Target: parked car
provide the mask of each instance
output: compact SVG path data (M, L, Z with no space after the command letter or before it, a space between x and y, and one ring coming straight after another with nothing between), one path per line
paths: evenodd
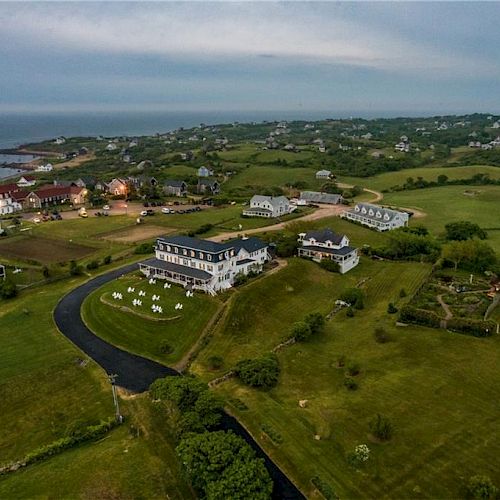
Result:
M103 208L102 206L103 210L110 210L111 206L110 208L110 205L106 205L108 204L104 205Z
M140 212L140 216L144 217L148 215L147 210L143 210Z
M36 224L41 223L41 218L37 217L35 217L34 219L33 217L33 222Z
M163 207L161 210L162 213L165 214L169 214L171 213L171 209L167 208L168 207ZM172 211L173 213L173 210Z
M155 211L151 209L147 209L149 210L146 210L148 216L153 216L155 213Z

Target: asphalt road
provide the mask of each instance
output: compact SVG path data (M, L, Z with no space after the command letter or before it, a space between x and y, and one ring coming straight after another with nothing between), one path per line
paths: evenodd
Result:
M128 390L137 393L146 391L154 380L167 376L180 376L179 372L163 365L120 349L106 342L94 334L84 323L81 317L81 306L87 295L108 282L137 269L137 264L130 264L94 278L71 291L60 300L54 311L54 319L59 331L102 367L109 374L117 374L116 384ZM220 428L224 430L231 430L244 439L255 451L258 457L263 458L267 469L274 482L273 498L280 499L301 499L305 498L297 488L266 454L258 444L240 423L233 417L224 412Z

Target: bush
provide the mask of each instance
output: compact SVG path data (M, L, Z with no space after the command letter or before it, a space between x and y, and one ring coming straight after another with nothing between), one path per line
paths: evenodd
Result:
M496 487L488 476L480 475L476 475L470 478L467 488L468 497L475 500L494 500L498 498L499 492L498 488Z
M87 270L94 270L98 268L99 266L99 264L97 260L93 260L93 261L88 262L86 266Z
M304 321L300 321L293 324L291 334L298 342L302 342L308 340L312 334L310 326Z
M447 329L457 332L477 337L487 337L492 335L496 330L496 325L493 321L473 320L462 318L454 318L447 320Z
M406 289L402 288L399 293L399 297L401 298L405 298L407 295Z
M348 375L353 376L355 376L359 374L361 368L359 364L354 362L350 362L347 366L347 371Z
M312 484L319 490L323 497L327 500L338 500L339 498L337 494L336 494L331 486L321 478L318 476L316 476L311 479Z
M355 316L355 315L354 311L352 307L349 307L346 311L346 316L351 318Z
M317 334L322 332L324 328L325 320L324 316L319 313L309 313L305 318L305 322L310 328L312 334Z
M112 261L112 257L111 255L107 255L103 260L103 264L105 265L109 265Z
M340 267L338 263L330 259L322 259L319 264L321 268L322 268L330 272L334 272L337 273L340 271Z
M0 281L0 298L4 299L8 299L13 298L17 295L17 288L15 284L10 280L6 278L5 280Z
M258 387L268 389L276 385L279 377L280 369L277 357L273 353L260 358L243 360L238 363L235 370L238 376L243 383L252 387Z
M436 328L440 328L441 323L441 319L436 313L418 308L408 305L401 309L399 318L402 322L418 324L424 326Z
M165 354L170 354L174 352L174 348L166 341L165 340L161 341L159 345L159 349L160 353Z
M392 424L389 419L379 414L378 414L369 422L369 428L373 436L383 441L389 440L392 436L394 428Z
M357 309L363 309L364 305L364 295L362 290L358 288L350 288L345 290L340 297L341 300L350 304Z
M134 251L135 254L149 254L154 252L154 245L151 243L142 243L135 248Z
M376 327L374 331L374 337L376 341L377 342L382 344L385 343L389 342L391 340L390 336L387 331L384 328L380 327Z
M69 269L70 275L75 276L81 275L82 273L82 268L79 264L78 266L74 260L71 260L70 263Z
M392 302L388 304L387 312L390 314L394 314L398 312L398 309Z
M223 358L220 356L215 355L208 358L208 364L211 370L217 370L219 369L223 366L224 362Z
M206 233L210 231L214 226L213 224L208 223L206 224L205 224L196 229L193 233L194 235L198 235Z
M359 465L365 462L369 459L370 454L370 450L366 444L362 444L357 446L356 446L353 452L349 454L348 459L349 463L355 466Z
M248 280L248 276L243 273L239 272L241 273L236 274L234 278L234 285L237 286L245 284Z
M337 359L337 366L340 368L345 366L346 358L344 355L339 355Z
M43 266L42 270L42 274L44 278L48 278L50 275L50 274L49 270L47 266Z
M358 388L358 384L357 383L352 377L345 377L344 382L344 386L349 390L355 390Z

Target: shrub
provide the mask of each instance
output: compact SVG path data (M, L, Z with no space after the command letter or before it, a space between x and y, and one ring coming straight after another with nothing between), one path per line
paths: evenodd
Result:
M159 345L159 349L160 353L165 354L171 354L174 350L174 349L167 341L163 340L164 341L161 341Z
M327 500L338 500L339 498L337 494L336 494L331 486L321 478L318 476L316 476L311 479L312 484L319 490L323 497Z
M330 272L334 272L337 273L341 270L339 264L334 261L330 259L322 259L320 262L320 267Z
M17 295L17 288L15 284L10 280L9 279L5 279L1 281L0 282L0 298L4 299L8 299L13 298Z
M402 288L399 293L399 297L402 298L406 297L407 295L407 293L404 288Z
M466 318L458 318L454 317L447 321L447 328L453 331L477 337L486 337L490 336L495 332L496 324L492 321L475 320L471 320Z
M88 262L86 266L87 270L94 270L98 268L99 266L99 264L97 260L93 260L93 261Z
M398 309L391 301L388 305L387 312L390 314L394 314L398 312Z
M235 370L238 376L243 383L252 387L260 387L265 389L269 389L277 384L280 371L280 369L277 357L273 353L260 358L243 360L238 363Z
M350 304L357 309L363 309L364 305L364 295L362 290L358 288L349 288L342 293L340 299Z
M356 446L353 452L349 454L348 458L349 464L356 466L361 464L365 462L369 459L370 454L370 450L366 444L362 444Z
M357 383L352 377L345 377L344 382L344 386L349 390L355 390L358 388L358 384Z
M499 491L488 476L480 475L476 475L471 477L467 487L467 491L469 498L476 500L494 500L498 498Z
M292 335L297 341L302 342L308 340L312 334L310 326L304 321L300 321L293 324L291 332Z
M70 263L69 269L70 275L75 276L81 275L82 273L82 267L79 265L73 260L71 260Z
M112 261L112 257L111 255L107 255L103 260L103 264L105 265L109 265Z
M153 253L154 251L154 245L151 243L142 243L135 248L134 251L135 254L146 254Z
M381 344L386 343L390 341L390 337L388 333L385 329L381 327L377 327L374 331L374 335L376 342L381 343Z
M234 285L237 286L245 284L248 280L248 276L241 272L234 276Z
M50 274L49 270L47 266L43 266L42 270L42 274L44 278L48 278L50 275Z
M220 356L215 355L208 358L208 364L211 370L217 370L219 369L223 366L224 362L223 358Z
M381 440L385 441L389 440L392 436L394 428L392 424L388 418L378 414L369 422L369 428L373 436Z
M305 318L305 322L311 330L311 334L317 334L322 332L324 328L325 320L324 316L319 313L309 313Z
M210 231L214 226L213 224L208 223L206 224L205 224L196 229L193 233L194 235L198 235L206 233Z
M346 316L351 318L355 316L355 315L354 311L352 307L349 307L346 311Z
M359 374L361 368L359 364L354 362L350 362L347 366L347 371L348 375L353 376L355 376Z
M412 323L430 327L439 328L441 323L441 318L435 313L431 311L428 311L408 305L401 309L399 318L403 322Z
M277 444L281 444L283 442L283 438L282 435L271 426L267 424L262 424L261 429L273 442Z
M337 366L340 368L345 366L346 357L343 355L339 355L337 359Z

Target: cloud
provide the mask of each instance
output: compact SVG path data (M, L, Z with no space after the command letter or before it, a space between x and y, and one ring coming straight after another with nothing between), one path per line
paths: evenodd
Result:
M321 4L229 3L145 3L71 4L0 4L3 37L10 37L46 50L68 50L100 53L157 56L179 60L183 59L207 62L248 58L270 63L345 65L384 71L419 75L423 72L432 77L457 75L464 76L498 74L499 68L486 63L479 57L466 57L458 51L420 40L416 42L366 19L357 20L334 5ZM390 4L396 10L398 4Z

